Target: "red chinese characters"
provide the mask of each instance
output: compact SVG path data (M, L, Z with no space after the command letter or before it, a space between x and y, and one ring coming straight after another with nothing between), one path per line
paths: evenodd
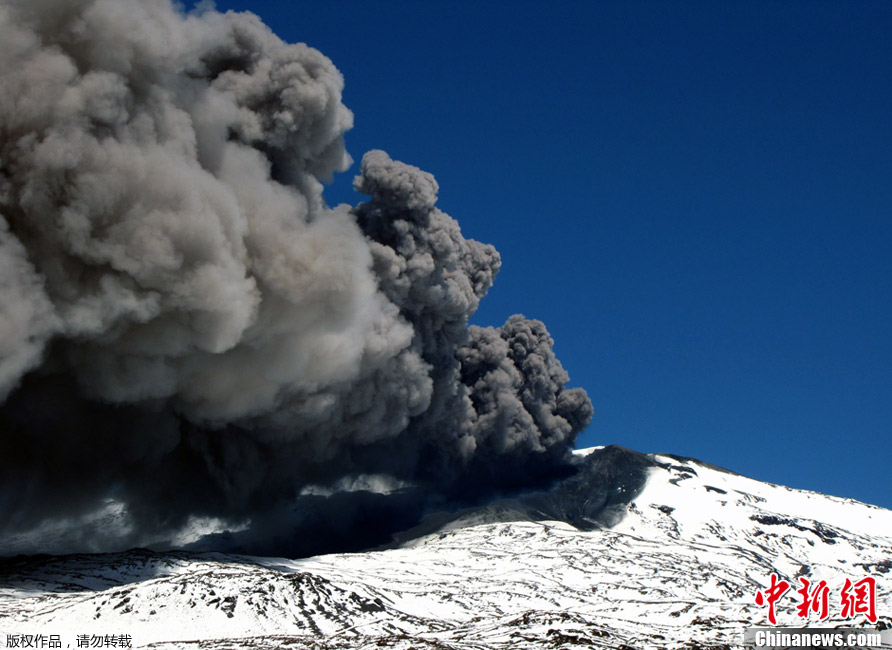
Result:
M771 624L776 625L775 603L790 589L790 584L784 580L779 581L776 574L772 573L770 577L771 583L768 589L766 589L764 595L762 591L756 591L755 601L757 605L763 606L767 603L769 607L769 611L768 618Z
M876 579L872 577L866 577L853 584L847 577L841 593L842 618L850 618L859 614L864 614L871 623L877 623L876 606Z
M825 579L818 582L813 589L809 591L810 583L806 578L800 577L799 579L803 586L797 592L801 597L802 602L797 607L797 613L799 617L808 619L810 610L819 614L820 621L829 617L829 595L830 591Z
M846 619L863 614L870 623L877 623L876 606L876 578L869 576L854 582L847 578L840 592L839 602L841 609L840 617ZM796 608L797 617L808 619L812 612L816 613L821 621L827 619L830 613L830 589L826 581L822 580L813 585L807 578L799 577L802 587L795 591L801 599ZM760 590L755 593L755 603L760 606L769 606L768 619L772 625L776 625L776 604L790 589L790 583L777 577L773 572L770 576L770 585L764 591Z

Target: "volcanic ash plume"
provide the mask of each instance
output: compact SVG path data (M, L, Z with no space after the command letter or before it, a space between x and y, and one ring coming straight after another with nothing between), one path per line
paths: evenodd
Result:
M0 538L55 525L67 527L71 548L102 548L174 538L177 531L202 516L243 523L293 509L311 486L330 486L370 475L447 500L527 484L559 470L576 435L592 418L585 391L565 388L568 377L552 353L552 341L541 323L514 316L500 329L468 327L468 320L491 285L501 263L495 248L462 237L458 223L435 207L438 185L432 176L376 150L365 155L354 187L370 199L355 208L325 205L321 182L352 165L342 142L353 116L341 102L342 77L326 57L305 45L285 44L252 14L204 12L183 16L166 0L0 0L0 502ZM124 505L128 525L91 534L82 524L91 513L111 502Z

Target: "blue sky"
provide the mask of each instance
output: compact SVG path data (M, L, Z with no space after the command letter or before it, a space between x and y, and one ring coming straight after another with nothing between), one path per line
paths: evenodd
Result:
M892 505L892 189L892 2L494 2L253 2L224 0L217 8L254 11L285 40L306 42L329 56L346 77L345 102L357 116L346 146L357 161L372 147L433 173L441 186L439 206L461 222L465 235L496 245L504 268L473 322L496 326L516 312L545 321L573 385L585 387L595 406L595 418L578 445L620 444L642 451L691 455L762 480ZM350 186L357 164L326 191L330 204L358 201Z

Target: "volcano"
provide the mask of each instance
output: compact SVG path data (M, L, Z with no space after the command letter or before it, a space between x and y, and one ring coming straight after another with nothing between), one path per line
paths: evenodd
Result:
M756 604L756 594L768 587L772 573L792 587L775 605L778 626L892 627L892 511L847 499L760 482L701 461L668 454L646 454L611 446L574 452L576 473L546 489L499 498L465 510L430 513L416 526L397 535L389 545L361 552L291 559L204 552L132 550L121 553L7 557L2 564L0 631L7 642L28 635L58 635L62 647L90 637L132 642L133 647L165 648L449 649L554 648L727 648L742 645L745 628L768 625L769 607ZM876 580L876 623L861 614L843 618L838 595L847 579L855 583L869 576ZM802 618L797 611L800 577L814 584L824 579L830 589L830 613L826 620Z

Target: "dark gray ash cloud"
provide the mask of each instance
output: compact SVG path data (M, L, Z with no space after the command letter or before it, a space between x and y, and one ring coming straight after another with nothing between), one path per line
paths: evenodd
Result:
M530 484L561 471L576 435L591 421L592 407L583 390L570 388L543 323L514 316L501 328L468 327L468 321L492 284L501 263L494 247L463 238L457 222L436 207L438 186L433 176L375 150L364 155L355 189L369 198L356 207L325 205L322 182L352 165L342 139L353 118L341 101L343 78L330 61L312 47L283 43L254 14L205 11L183 16L166 0L0 0L0 541L57 525L80 551L175 539L177 532L203 516L265 530L281 516L299 536L307 499L312 499L315 527L325 518L324 498L306 491L374 476L405 489L391 503L431 504ZM117 530L85 531L84 519L109 502L124 504L127 522ZM342 490L333 511L354 513Z

